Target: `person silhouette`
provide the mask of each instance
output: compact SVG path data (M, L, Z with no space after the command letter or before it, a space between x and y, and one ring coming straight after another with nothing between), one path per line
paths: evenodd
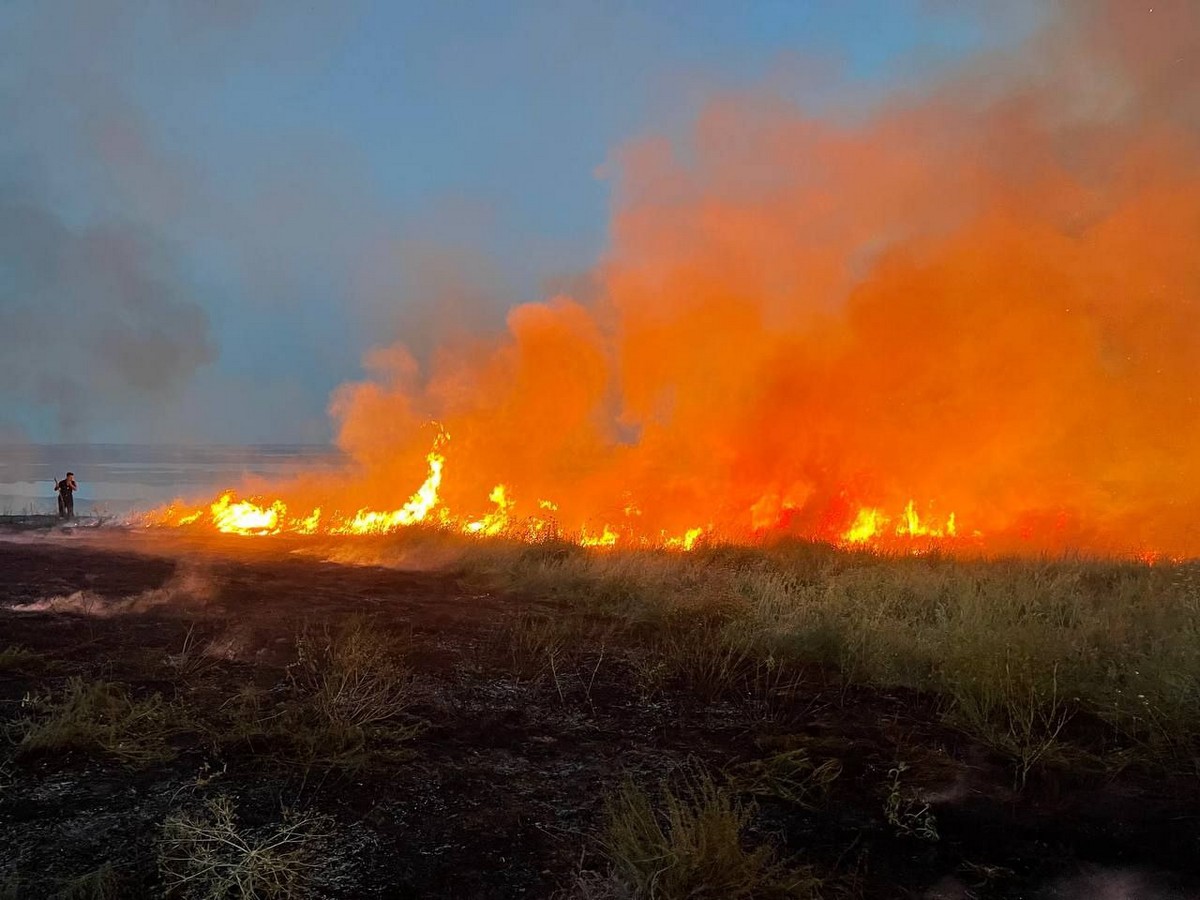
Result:
M73 493L79 488L73 473L69 471L63 480L55 482L55 490L58 494L58 518L74 519Z

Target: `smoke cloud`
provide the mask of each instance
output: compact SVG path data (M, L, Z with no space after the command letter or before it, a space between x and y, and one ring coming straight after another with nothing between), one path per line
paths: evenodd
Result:
M161 403L178 393L197 369L215 357L206 314L180 287L184 283L169 248L135 227L114 221L74 228L36 199L0 192L0 270L4 277L5 302L0 308L0 334L4 334L4 349L0 356L0 395L14 403L31 397L54 411L61 437L79 436L88 423L118 407Z
M566 295L512 309L502 339L460 337L440 347L423 366L400 344L372 352L366 381L342 387L332 403L343 444L365 476L349 493L377 507L398 505L420 478L435 419L450 433L443 496L454 510L483 506L493 484L506 483L517 514L536 512L539 498L553 500L565 525L636 520L643 533L711 525L731 535L766 529L835 537L861 505L899 512L910 498L924 515L956 513L961 531L1001 548L1200 551L1200 414L1200 95L1195 75L1200 39L1200 8L1187 2L1069 4L1016 54L991 57L917 94L898 98L853 122L831 120L759 92L716 97L683 138L648 136L621 148L610 164L616 184L610 251L592 276L600 296L585 302Z

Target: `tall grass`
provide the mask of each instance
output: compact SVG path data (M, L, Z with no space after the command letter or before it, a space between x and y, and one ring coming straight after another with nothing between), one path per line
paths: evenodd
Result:
M1200 754L1200 564L1155 565L1101 560L956 560L939 556L887 557L792 541L769 548L711 547L687 554L652 551L587 552L575 547L552 553L543 548L493 547L477 558L468 553L456 563L465 572L519 592L558 600L566 611L609 616L652 651L641 667L710 696L740 690L748 671L771 665L820 665L846 683L910 688L942 697L949 721L974 733L1012 759L1020 781L1036 765L1052 756L1067 722L1080 711L1104 720L1119 740L1145 751L1147 758L1191 768Z

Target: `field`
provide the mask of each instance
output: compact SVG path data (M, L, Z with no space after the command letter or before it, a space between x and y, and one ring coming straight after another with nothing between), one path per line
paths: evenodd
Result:
M792 541L759 548L704 546L690 553L587 551L572 545L478 541L419 530L381 539L223 538L178 532L100 530L7 534L0 542L0 726L0 897L479 897L642 898L831 897L1183 898L1200 896L1200 565L1102 562L1083 559L961 561L935 556L887 557Z

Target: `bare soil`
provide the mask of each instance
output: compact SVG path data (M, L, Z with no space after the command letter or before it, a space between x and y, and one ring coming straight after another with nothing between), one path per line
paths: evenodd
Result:
M336 825L313 891L323 897L549 897L572 888L581 870L605 868L596 843L604 799L627 777L650 787L689 764L720 773L781 748L804 747L817 759L837 759L844 769L827 799L811 809L760 797L756 837L777 842L793 860L815 866L834 896L979 898L1200 897L1200 779L1087 764L1040 772L1018 791L1005 763L943 722L935 701L911 693L848 689L818 670L806 674L802 688L768 711L734 696L706 700L678 687L647 694L637 677L640 648L607 639L599 626L547 671L512 649L529 615L580 616L540 598L502 594L451 571L412 571L326 562L305 553L303 540L223 541L113 531L102 533L9 534L0 539L0 649L19 645L37 654L37 661L0 671L0 722L10 735L0 749L0 882L18 897L49 897L72 879L109 862L118 874L124 898L162 896L154 846L166 816L216 794L229 794L246 825L277 821L285 807L326 813ZM219 720L221 706L247 684L269 687L286 679L298 628L342 621L358 614L406 645L419 693L407 716L423 730L400 751L353 768L293 765L247 747L217 742L197 728L173 736L174 759L136 768L90 752L31 757L16 752L26 695L59 688L73 675L121 682L140 698L158 692L200 720ZM891 769L904 762L903 785L936 815L938 841L902 834L883 815ZM190 640L211 649L212 662L182 674L166 662Z

